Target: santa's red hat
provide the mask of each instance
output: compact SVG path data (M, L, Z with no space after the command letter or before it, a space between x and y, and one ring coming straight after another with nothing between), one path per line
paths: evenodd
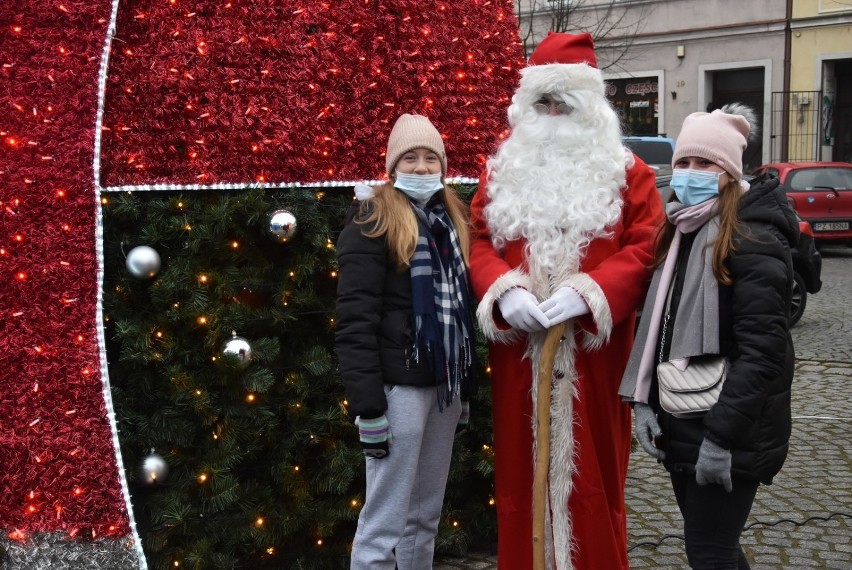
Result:
M529 65L521 71L522 76L518 93L533 101L545 93L567 93L579 90L591 90L603 98L605 89L603 77L597 66L592 36L588 33L574 34L550 32L540 43L529 59Z
M593 39L590 33L573 34L549 32L547 36L540 42L528 60L529 65L541 65L557 63L562 64L585 64L597 68Z

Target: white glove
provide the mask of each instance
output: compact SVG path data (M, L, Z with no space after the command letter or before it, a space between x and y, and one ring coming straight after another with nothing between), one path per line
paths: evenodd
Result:
M579 316L589 313L589 308L584 299L573 288L567 287L561 287L548 299L541 303L538 307L544 314L547 318L550 326L558 324Z
M533 294L521 287L515 287L505 292L498 300L498 306L503 317L510 326L528 332L544 331L549 325L548 320L539 308L537 300Z

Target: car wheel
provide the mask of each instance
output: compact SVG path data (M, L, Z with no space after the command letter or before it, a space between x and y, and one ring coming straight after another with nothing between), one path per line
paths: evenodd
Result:
M804 280L802 276L798 272L794 271L794 278L790 317L790 327L795 326L802 316L806 307L807 299L807 293Z

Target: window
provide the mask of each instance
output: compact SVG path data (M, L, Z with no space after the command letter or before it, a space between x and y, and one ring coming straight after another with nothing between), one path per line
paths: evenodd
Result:
M852 169L834 168L819 168L817 169L806 169L795 171L791 174L789 182L789 188L794 191L811 191L817 188L823 187L838 190L843 190L852 189Z

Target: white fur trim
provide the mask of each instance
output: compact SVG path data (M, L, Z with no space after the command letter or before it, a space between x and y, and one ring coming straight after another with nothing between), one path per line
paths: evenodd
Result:
M372 197L374 192L373 188L363 183L359 183L354 186L354 191L355 195L358 200L363 201L368 199Z
M629 148L625 147L624 149L625 153L625 162L626 170L632 169L635 165L635 156L633 152Z
M505 292L514 287L522 287L532 291L531 279L523 272L516 268L502 275L490 286L477 308L477 317L481 330L487 339L509 345L520 337L520 331L514 329L502 330L498 328L493 318L494 305Z
M583 345L585 349L592 350L599 349L609 338L613 325L612 316L608 302L599 285L586 273L578 273L569 277L561 286L568 286L577 291L586 302L589 307L598 330L596 335L586 331Z
M519 84L518 93L528 93L540 95L546 93L566 93L578 90L589 90L605 97L605 87L602 73L597 69L584 64L548 64L528 67L521 70L521 79Z

